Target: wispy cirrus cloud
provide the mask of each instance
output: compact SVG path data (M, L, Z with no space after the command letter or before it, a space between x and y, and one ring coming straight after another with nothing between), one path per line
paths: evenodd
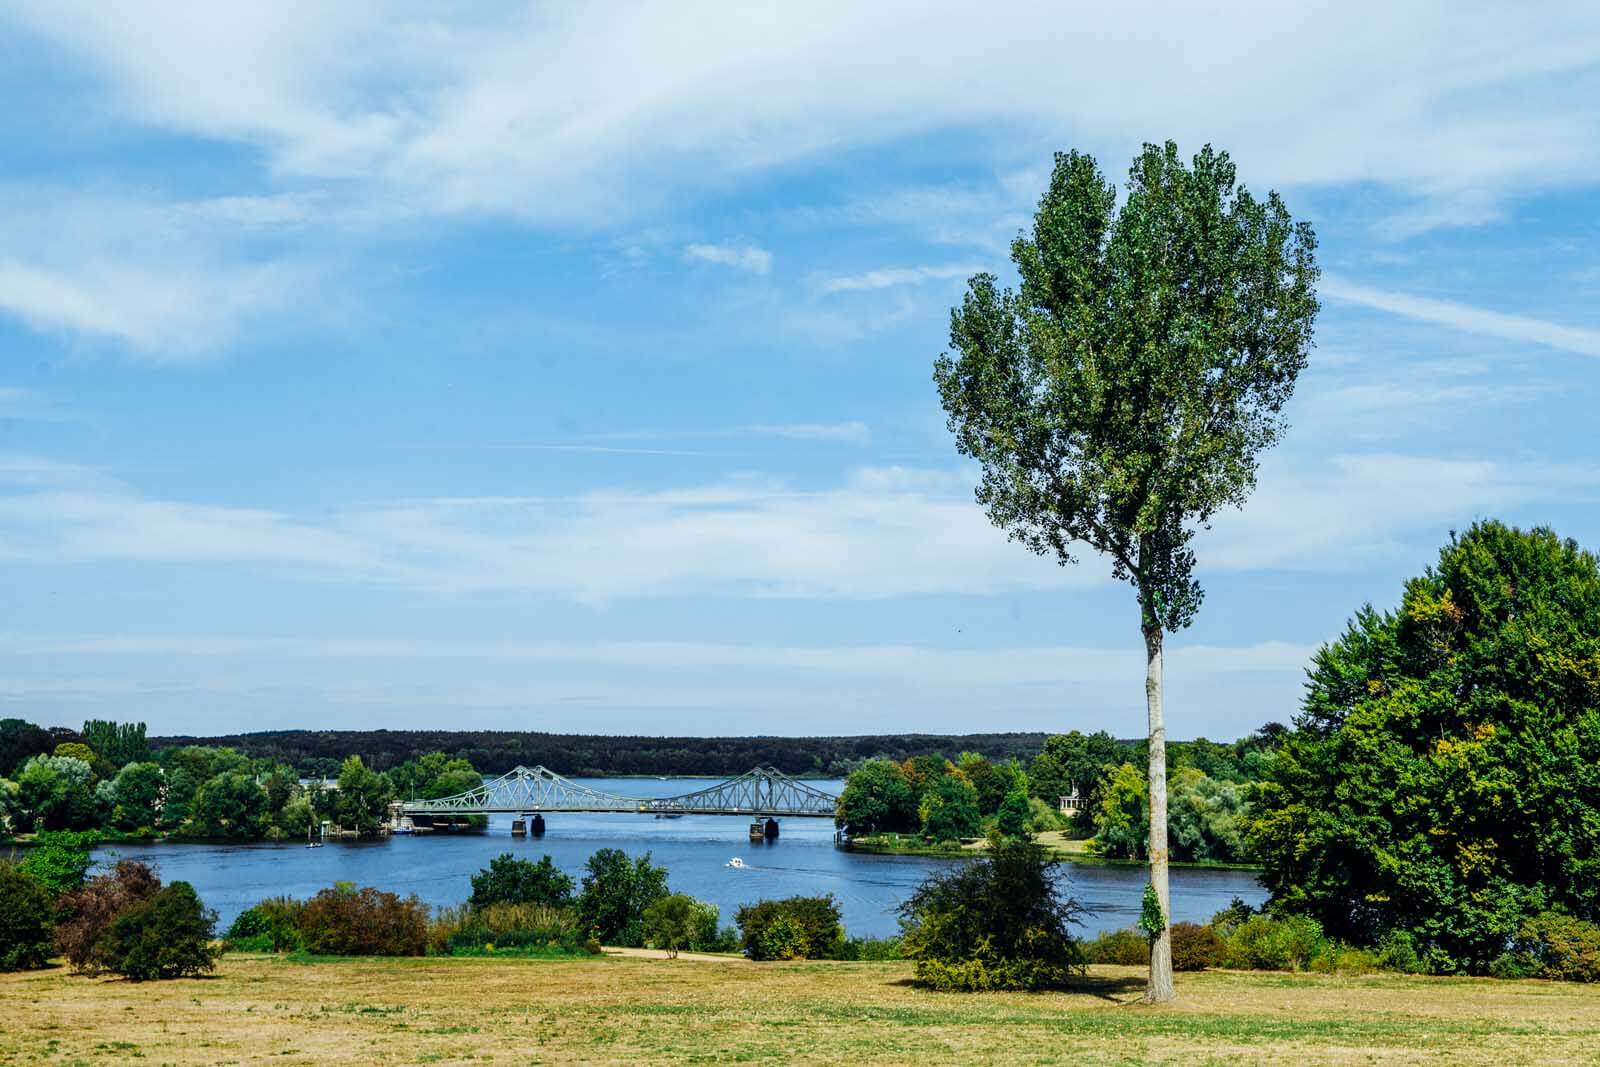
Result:
M1532 317L1502 313L1463 303L1393 292L1335 277L1324 277L1318 291L1327 298L1473 334L1522 343L1534 344L1582 355L1600 357L1600 329L1562 325Z
M711 263L762 275L770 272L773 259L771 252L757 246L748 244L716 244L692 243L684 247L683 256L686 261Z
M876 290L970 277L985 268L972 265L946 265L942 266L920 266L901 268L883 268L852 275L838 276L825 279L820 284L821 291L825 294Z

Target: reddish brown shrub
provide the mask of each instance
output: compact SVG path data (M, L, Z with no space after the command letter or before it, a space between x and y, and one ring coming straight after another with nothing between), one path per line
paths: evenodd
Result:
M111 968L104 949L105 934L120 915L137 905L153 898L162 887L160 878L148 864L132 860L121 860L109 871L90 879L81 888L63 895L59 906L64 917L56 926L55 939L57 951L69 961L75 970L93 973Z
M415 895L405 898L370 887L356 888L347 882L321 891L308 902L298 918L304 949L315 954L366 956L420 956L425 954L429 909Z

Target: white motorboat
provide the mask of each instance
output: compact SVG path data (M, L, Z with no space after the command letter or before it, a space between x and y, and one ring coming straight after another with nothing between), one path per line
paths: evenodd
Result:
M737 869L748 869L742 858L736 856L727 861L726 867Z

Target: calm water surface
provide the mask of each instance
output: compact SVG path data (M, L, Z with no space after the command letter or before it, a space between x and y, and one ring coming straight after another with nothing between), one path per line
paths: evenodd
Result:
M830 819L781 819L781 837L770 843L748 841L745 818L697 815L668 820L636 815L546 814L547 831L541 839L510 837L511 816L492 816L487 832L401 836L308 849L302 844L122 844L98 849L96 859L118 856L156 863L164 880L188 880L226 927L238 913L268 895L307 897L341 879L419 898L432 905L459 904L470 894L470 876L503 851L534 860L545 854L577 880L585 860L599 847L616 847L636 856L650 851L653 861L668 868L671 888L717 904L729 925L738 906L765 898L832 893L838 900L850 934L882 936L897 932L895 910L929 872L963 861L923 857L869 856L836 849ZM1135 923L1146 878L1141 868L1070 864L1063 866L1072 893L1094 913L1084 919L1088 934ZM1250 871L1173 870L1173 921L1203 921L1236 896L1258 905L1266 896ZM584 779L581 783L597 790L632 796L670 795L701 787L680 779ZM821 780L817 786L836 793L843 783ZM725 866L736 855L748 865L743 871Z

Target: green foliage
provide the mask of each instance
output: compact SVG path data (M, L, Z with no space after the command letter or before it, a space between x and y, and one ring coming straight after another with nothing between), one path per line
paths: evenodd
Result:
M145 723L120 723L103 720L91 720L85 722L81 733L84 743L101 756L114 768L121 768L128 764L149 759L149 750Z
M936 874L925 880L899 910L905 955L916 962L917 981L941 990L1032 989L1059 987L1082 968L1082 952L1069 930L1081 910L1076 902L1061 895L1053 876L1057 865L1040 846L1027 838L992 838L985 857Z
M11 862L0 860L0 971L11 971L43 967L49 957L53 933L54 911L51 893L36 877Z
M903 938L897 937L877 938L869 937L848 937L840 944L836 957L841 960L865 962L901 960L905 958Z
M498 903L535 904L563 907L571 903L575 884L573 879L557 868L549 855L545 855L537 863L517 858L509 852L492 859L489 866L471 877L472 891L469 901L470 907L479 908Z
M583 952L584 931L574 908L539 904L495 903L481 908L461 907L438 909L428 926L427 943L429 953L440 955L545 955L578 954Z
M959 450L983 466L978 496L994 522L1027 547L1069 563L1073 541L1109 555L1115 575L1135 582L1148 624L1175 631L1188 624L1200 600L1190 542L1196 529L1223 507L1241 505L1254 485L1258 453L1281 435L1281 412L1306 361L1316 311L1314 237L1308 223L1294 224L1277 193L1260 202L1237 184L1232 161L1207 146L1186 167L1171 143L1148 146L1134 162L1123 202L1088 155L1059 153L1030 235L1017 237L1011 253L1022 282L1020 292L1000 291L992 274L977 274L951 320L952 357L940 357L934 374Z
M924 836L935 841L959 840L976 836L979 832L981 819L979 813L977 792L971 784L957 775L943 774L936 778L923 795L919 811Z
M205 909L189 883L178 880L146 899L136 902L120 913L104 936L98 949L105 968L134 981L196 976L213 971L218 952L213 946L215 914Z
M334 803L338 822L342 827L359 831L364 834L374 832L387 816L387 807L393 797L389 782L382 776L367 768L359 756L351 756L342 763L338 783L338 791Z
M718 939L719 910L716 905L700 901L686 894L676 893L653 901L645 910L643 918L644 934L648 944L658 949L665 949L673 959L683 949L704 950L712 946Z
M189 820L192 804L198 788L198 781L186 768L165 768L166 772L166 791L160 814L160 828L168 830L176 830Z
M1030 799L1022 789L1017 789L1007 795L996 813L996 826L1000 834L1009 837L1020 837L1028 832L1028 824L1031 814Z
M1548 910L1521 923L1511 947L1512 960L1522 973L1559 981L1600 982L1600 925Z
M1269 763L1249 836L1277 909L1316 917L1333 936L1358 945L1374 945L1396 930L1413 936L1420 970L1482 973L1528 919L1551 908L1590 922L1600 919L1600 571L1594 555L1542 528L1524 532L1497 522L1479 522L1444 547L1435 566L1407 584L1398 611L1360 610L1342 638L1316 655L1298 728Z
M917 799L900 765L888 760L876 759L867 761L851 773L840 796L835 821L853 835L890 832L913 832L920 828Z
M651 864L649 851L634 861L619 849L603 848L595 852L586 863L577 905L580 918L586 931L605 944L634 947L641 946L644 940L643 915L649 905L668 894L666 869Z
M421 956L427 950L428 908L414 895L405 898L370 887L357 888L347 883L340 883L331 888L322 890L307 902L299 918L299 930L305 950L314 954L362 956Z
M1248 812L1245 787L1235 782L1215 779L1196 767L1182 767L1169 777L1169 845L1172 858L1181 862L1202 862L1239 863L1249 860L1244 827Z
M21 870L34 877L55 897L82 887L91 864L91 851L97 836L91 832L52 831L40 833L32 847L28 849L20 865Z
M102 784L104 806L110 811L111 825L120 830L130 831L154 828L158 824L167 777L159 765L151 762L132 762L125 764L112 780Z
M1171 931L1172 964L1175 971L1195 971L1222 966L1227 956L1227 944L1213 926L1186 922L1172 924Z
M108 955L110 942L106 935L118 918L132 908L152 899L162 888L160 879L147 864L125 859L117 862L112 869L89 880L80 888L63 895L58 904L60 918L56 930L56 947L76 971L90 973L116 969L114 960Z
M259 836L267 810L267 795L252 777L236 772L224 772L204 783L197 791L192 802L190 815L194 832L204 836L237 839L251 839Z
M1061 830L1069 827L1068 821L1053 807L1036 797L1028 797L1028 813L1025 824L1025 830L1030 833L1037 833Z
M57 743L48 730L20 719L6 718L0 720L0 777L9 777L32 756L49 754Z
M1085 959L1088 963L1130 966L1145 966L1149 963L1150 947L1148 938L1139 931L1129 928L1102 932L1083 946Z
M37 830L87 830L100 824L100 813L94 789L94 774L89 762L70 756L33 756L23 765L15 780L18 788L16 805L24 825Z
M1093 815L1095 834L1090 846L1095 853L1114 858L1143 858L1147 855L1149 822L1147 785L1144 774L1131 763L1124 762L1113 770L1102 782L1099 792L1099 804Z
M1146 883L1141 900L1141 911L1137 926L1152 941L1159 937L1167 927L1167 918L1164 912L1155 885Z
M227 941L231 949L238 951L271 952L290 952L304 948L300 928L306 903L287 897L267 898L240 914L227 931Z
M754 960L825 959L837 957L844 939L837 902L830 894L818 897L797 896L779 900L766 900L739 908L735 916L745 954Z
M1278 918L1265 915L1255 915L1239 924L1227 939L1227 966L1239 969L1280 970L1304 970L1328 947L1320 922L1306 916L1294 915Z

